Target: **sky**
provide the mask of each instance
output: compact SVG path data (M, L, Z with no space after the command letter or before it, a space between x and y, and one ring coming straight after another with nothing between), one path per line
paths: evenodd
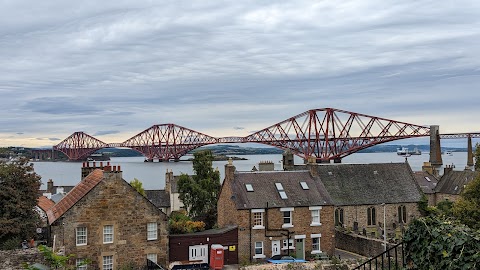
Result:
M300 1L207 1L141 1L46 1L0 0L0 146L51 147L75 132L82 131L108 143L122 142L155 124L174 123L215 137L232 136L245 136L311 109L334 108L421 125L440 125L440 133L479 132L478 122L480 93L480 1L387 1Z

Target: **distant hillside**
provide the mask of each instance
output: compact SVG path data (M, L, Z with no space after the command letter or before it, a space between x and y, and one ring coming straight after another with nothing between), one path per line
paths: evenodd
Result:
M270 147L259 148L255 147L246 147L235 145L208 145L196 149L191 152L192 153L199 150L208 149L212 151L214 155L234 156L243 155L277 154L282 154L283 150L278 148ZM424 153L429 153L429 145L376 145L358 152L363 153L397 152L397 148L406 147L410 150L414 150L416 148ZM126 148L107 148L96 151L99 153L103 153L111 157L125 157L142 156L139 152ZM442 147L442 151L448 150L454 152L466 152L468 148L462 148Z

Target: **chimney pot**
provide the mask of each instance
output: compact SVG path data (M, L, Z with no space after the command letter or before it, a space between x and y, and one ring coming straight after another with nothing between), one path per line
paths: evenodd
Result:
M103 167L103 162L100 162L100 167L104 168Z
M122 166L118 165L118 171L121 171L121 167Z
M113 170L114 172L117 171L116 167L118 166L113 166Z

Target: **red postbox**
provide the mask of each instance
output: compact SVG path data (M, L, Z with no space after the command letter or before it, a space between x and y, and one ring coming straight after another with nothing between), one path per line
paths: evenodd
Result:
M224 248L222 245L218 244L213 244L211 245L210 258L210 269L222 269L224 265Z

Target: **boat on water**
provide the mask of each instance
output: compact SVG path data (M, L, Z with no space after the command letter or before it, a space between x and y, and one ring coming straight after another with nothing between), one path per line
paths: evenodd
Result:
M405 156L416 155L421 155L421 151L417 148L415 147L413 151L408 151L410 150L406 147L400 147L402 148L397 148L397 155Z
M449 156L453 156L453 154L450 150L446 150L444 154Z
M102 153L93 153L95 154L91 154L88 158L87 156L87 161L109 161L110 159L110 157L109 156Z

